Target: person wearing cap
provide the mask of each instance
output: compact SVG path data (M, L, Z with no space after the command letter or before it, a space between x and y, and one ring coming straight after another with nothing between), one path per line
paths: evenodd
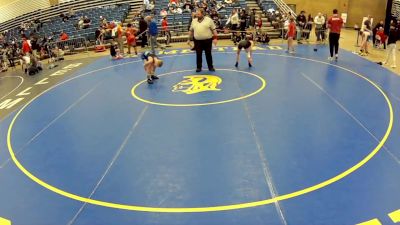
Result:
M213 64L212 53L211 55L212 49L212 44L217 44L217 33L215 24L211 18L205 16L204 9L201 8L196 11L196 18L192 21L189 33L189 38L188 43L190 43L190 37L194 39L196 51L196 61L197 67L196 72L201 72L202 68L202 52L205 51L205 54L209 71L215 71Z

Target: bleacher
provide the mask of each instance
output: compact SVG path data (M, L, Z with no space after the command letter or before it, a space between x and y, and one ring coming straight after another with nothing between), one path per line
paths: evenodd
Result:
M258 0L258 3L261 9L265 11L269 11L267 10L272 9L277 10L277 6L275 2L272 0Z
M142 6L142 0L93 0L89 1L85 0L74 0L76 1L71 1L47 8L21 15L11 20L1 23L0 24L0 31L8 30L7 38L15 37L20 39L19 27L22 22L32 21L33 19L38 18L45 24L39 35L46 34L47 36L54 32L58 35L62 29L66 31L70 38L77 37L86 37L93 38L95 29L98 27L100 15L104 15L108 20L123 20L126 16L130 8L137 9ZM74 24L78 22L79 16L86 15L92 20L92 24L91 28L78 31L75 29ZM62 23L60 16L61 13L67 14L69 7L73 7L76 17L66 23ZM32 28L24 33L28 36L33 29Z
M172 42L180 41L183 40L187 40L187 31L188 31L191 14L187 12L183 12L182 14L168 14L167 17L169 27L172 34ZM246 8L246 0L239 0L237 5L233 6L227 6L223 9L217 12L220 16L222 25L225 25L231 13L234 8L240 9L242 8ZM160 29L161 29L161 21L163 17L160 16L160 12L163 8L168 9L169 0L157 0L155 5L154 12L146 12L144 16L154 13L155 19L157 22ZM130 22L134 19L139 19L128 16L128 17L124 26L129 22ZM230 38L230 34L220 34L219 36L223 38L226 36L226 38ZM163 37L158 39L163 40Z
M99 27L100 21L100 16L104 17L109 21L122 21L126 17L129 10L129 4L122 4L117 6L112 6L98 7L90 9L82 10L76 13L74 17L64 22L63 22L61 17L58 16L51 19L47 22L43 24L43 26L37 34L41 37L48 36L54 34L57 38L59 34L63 31L67 33L70 39L78 38L83 37L89 40L95 40L95 30ZM91 26L86 29L77 29L76 23L77 24L81 16L87 16L91 21ZM10 40L11 38L16 37L19 41L21 37L20 33L19 28L14 28L7 33L6 40ZM25 31L25 35L29 37L35 29L31 28Z
M61 17L56 17L47 23L45 23L42 29L39 33L40 37L41 36L47 35L52 33L59 34L61 30L67 33L71 39L76 38L83 37L89 40L95 40L95 30L99 27L100 21L100 16L104 17L109 21L122 21L126 16L128 12L129 8L129 4L123 4L118 6L110 6L94 8L80 11L76 13L75 17L70 19L65 22L62 21ZM91 26L86 29L77 29L76 25L78 21L81 16L87 16L91 21Z

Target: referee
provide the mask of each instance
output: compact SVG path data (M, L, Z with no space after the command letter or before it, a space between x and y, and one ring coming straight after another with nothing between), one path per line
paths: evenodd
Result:
M194 37L195 47L196 51L196 55L197 67L196 72L201 72L202 68L202 53L204 49L206 57L209 71L215 71L213 66L213 62L211 53L212 47L212 43L217 44L217 34L216 27L213 20L209 17L205 17L204 9L201 8L196 11L196 18L192 20L191 26L189 32L189 38L188 43L190 42L190 38Z

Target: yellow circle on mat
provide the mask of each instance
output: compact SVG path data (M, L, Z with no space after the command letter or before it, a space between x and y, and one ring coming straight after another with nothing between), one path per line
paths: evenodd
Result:
M261 92L266 87L266 83L265 79L256 74L248 72L241 71L229 69L217 69L217 71L229 71L237 73L237 72L253 76L257 78L261 81L261 84L260 88L253 92L249 94L239 97L231 99L220 101L212 102L200 103L180 104L164 103L148 100L138 96L136 93L137 88L141 85L147 82L144 80L135 85L132 89L131 93L134 98L142 102L150 104L162 106L179 107L188 107L201 106L214 105L228 103L245 99L255 95ZM158 76L160 77L178 73L193 72L193 70L183 70L181 71L171 72L160 75Z
M7 145L12 159L15 164L25 175L38 184L47 189L53 192L68 198L87 203L100 206L118 209L149 212L178 213L207 212L221 211L241 209L266 205L300 196L323 188L342 179L359 169L375 156L380 151L387 140L392 130L394 117L393 110L391 102L386 94L379 86L369 79L357 73L343 67L325 62L299 57L275 54L259 53L253 53L255 54L276 56L279 57L293 58L320 63L339 68L354 74L368 82L382 94L387 104L389 111L389 123L386 131L383 137L375 148L368 155L355 165L341 173L329 179L315 185L290 193L285 194L268 199L250 202L227 205L212 206L206 207L183 207L179 208L157 207L133 205L121 204L103 201L80 196L60 189L47 183L34 175L25 168L17 159L11 143L12 130L17 119L27 106L41 95L38 95L20 109L14 117L9 126L7 134ZM63 84L73 79L83 76L81 75L65 81L55 86ZM118 65L107 67L110 68L121 65Z

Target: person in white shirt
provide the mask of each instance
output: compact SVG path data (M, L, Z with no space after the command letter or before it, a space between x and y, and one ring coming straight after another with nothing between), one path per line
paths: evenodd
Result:
M235 36L236 36L235 34L237 29L239 25L239 17L236 9L233 9L230 17L227 22L228 25L230 22L232 33L232 39L235 43Z
M323 27L326 21L325 20L324 16L320 13L318 13L318 14L314 19L315 26L315 30L317 38L317 42L320 42L323 38L323 34L324 32Z
M144 8L145 9L147 10L148 6L150 3L150 1L148 0L143 0Z
M168 12L164 9L162 9L160 13L160 16L164 17L168 15Z

